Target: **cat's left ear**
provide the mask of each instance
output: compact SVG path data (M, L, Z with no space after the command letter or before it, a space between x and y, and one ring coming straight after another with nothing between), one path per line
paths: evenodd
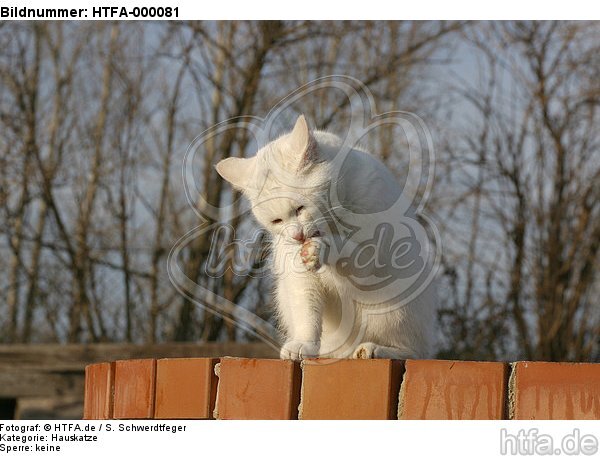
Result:
M220 176L231 184L235 188L238 190L244 190L248 185L249 178L254 173L255 167L255 158L245 158L229 157L218 162L215 167Z
M317 143L309 127L304 115L300 115L297 120L289 138L291 149L298 159L298 171L300 171L318 159L318 150Z

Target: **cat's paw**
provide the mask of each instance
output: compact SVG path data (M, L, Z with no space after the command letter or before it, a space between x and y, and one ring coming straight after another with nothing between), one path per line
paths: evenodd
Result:
M322 260L321 256L322 252L322 246L323 244L320 238L313 237L306 240L302 246L300 251L300 255L302 262L308 271L312 272L316 271L320 269L322 265Z
M352 358L357 359L371 359L376 357L376 351L379 346L376 344L368 342L370 343L363 343L358 346L353 353Z
M310 358L315 358L318 356L320 345L318 342L310 342L298 341L293 340L285 343L280 351L280 358L283 359L300 360Z
M369 342L359 344L353 353L352 358L357 359L371 359L375 358L390 359L416 359L424 357L414 350L406 347L391 347L383 346Z

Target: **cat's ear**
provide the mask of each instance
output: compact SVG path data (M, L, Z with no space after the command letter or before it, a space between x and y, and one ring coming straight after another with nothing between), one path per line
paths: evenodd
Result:
M289 137L289 143L294 154L296 154L298 165L298 172L317 159L318 153L317 143L309 127L304 115L300 115L297 120L293 129Z
M252 174L254 170L254 162L253 158L242 158L230 157L218 162L215 167L220 176L231 184L235 189L242 190L246 188L248 184L249 178Z

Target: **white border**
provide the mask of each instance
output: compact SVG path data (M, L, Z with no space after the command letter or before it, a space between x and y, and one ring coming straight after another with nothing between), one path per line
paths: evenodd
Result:
M454 20L527 19L550 20L581 19L600 19L600 3L587 0L571 0L567 2L556 0L537 1L509 0L496 1L466 0L426 0L414 1L374 0L365 1L353 0L304 0L289 2L278 0L229 0L217 2L185 0L133 0L95 0L91 1L59 0L13 0L6 2L2 2L2 6L36 8L88 8L105 6L132 7L137 6L179 7L179 20L237 20L280 19L284 20L299 19L322 20L338 19L355 20Z

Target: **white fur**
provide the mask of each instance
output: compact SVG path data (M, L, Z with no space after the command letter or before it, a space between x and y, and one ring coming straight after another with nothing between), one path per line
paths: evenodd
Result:
M335 267L336 260L356 247L370 233L341 234L331 227L347 224L354 226L367 220L371 223L386 221L377 219L402 196L400 186L390 171L375 157L357 148L351 149L341 169L334 163L343 141L333 134L318 131L310 132L302 115L292 131L262 148L254 158L228 158L217 164L217 171L235 187L241 190L250 200L253 212L259 222L270 231L273 237L272 271L275 275L277 312L286 340L281 350L281 358L299 359L318 356L325 357L382 358L422 358L430 355L433 334L435 293L430 285L407 305L378 305L387 299L380 291L358 292ZM339 199L337 207L326 207L331 187ZM398 295L409 283L399 279L394 284Z

